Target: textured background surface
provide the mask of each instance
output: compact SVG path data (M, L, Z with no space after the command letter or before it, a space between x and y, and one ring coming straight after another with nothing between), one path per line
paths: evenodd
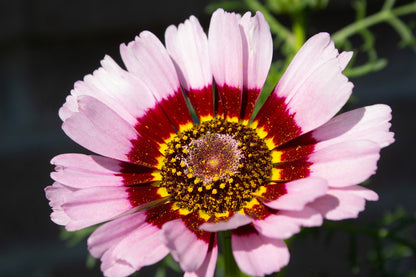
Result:
M179 24L191 14L197 15L204 26L208 26L209 16L204 13L203 1L182 0L170 1L153 0L145 5L135 0L109 1L91 0L83 1L45 0L34 1L26 0L4 1L0 3L0 158L1 179L0 208L2 218L0 230L0 276L100 276L99 269L91 271L84 267L87 251L84 243L69 249L59 238L59 228L49 220L50 210L42 188L51 184L49 159L58 154L69 152L87 152L66 137L61 129L57 112L76 80L80 80L99 66L99 61L106 53L119 61L118 45L123 42L130 42L141 30L150 30L162 38L165 28L170 24ZM375 28L380 55L390 60L388 67L382 71L354 80L355 86L354 93L357 98L356 106L377 103L388 103L393 109L393 129L396 133L396 143L382 152L378 174L372 178L371 187L380 194L380 202L368 204L368 208L360 217L359 222L364 222L380 216L384 210L393 208L400 204L410 211L415 211L414 196L416 192L414 162L416 154L415 140L416 98L416 55L410 49L397 49L398 38L387 25ZM325 248L319 240L294 243L288 276L309 276L311 272L319 272L326 267L330 276L341 276L339 272L349 272L342 243ZM353 19L344 15L347 4L342 0L336 5L331 5L328 10L315 16L317 26L313 31L334 31ZM141 272L139 276L145 276L147 272Z

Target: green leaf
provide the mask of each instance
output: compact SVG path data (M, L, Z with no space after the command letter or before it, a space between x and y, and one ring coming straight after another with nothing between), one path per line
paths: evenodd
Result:
M68 246L74 246L79 243L87 237L97 228L98 228L98 224L94 226L88 227L77 231L71 232L67 231L64 227L62 227L60 233L60 237L61 239L66 241Z
M162 262L163 262L163 265L171 269L176 272L182 272L182 271L178 263L173 259L171 255L169 255L165 257Z

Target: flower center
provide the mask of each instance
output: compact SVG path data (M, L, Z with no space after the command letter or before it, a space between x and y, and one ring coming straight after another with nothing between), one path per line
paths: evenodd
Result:
M243 156L240 149L238 147L238 141L234 140L232 136L228 134L214 134L208 133L195 140L192 140L188 148L188 153L184 160L186 167L186 173L190 173L201 179L205 183L209 183L214 180L227 180L230 178L230 174L234 174L238 172L239 162Z
M240 124L219 119L214 119L194 126L192 129L178 133L168 144L165 154L161 185L166 188L172 201L177 203L179 207L192 211L201 210L210 215L232 211L238 211L249 201L253 198L253 193L257 191L260 187L269 183L272 169L271 152L263 141L252 128Z

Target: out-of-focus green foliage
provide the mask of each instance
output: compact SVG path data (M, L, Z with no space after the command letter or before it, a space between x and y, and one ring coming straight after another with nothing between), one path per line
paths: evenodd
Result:
M244 12L249 11L254 12L261 11L270 25L270 29L274 37L275 56L278 59L272 62L269 74L253 115L254 116L285 71L290 62L307 38L313 35L310 31L314 25L310 20L310 16L315 10L327 8L328 0L242 0L240 1L211 1L205 10L211 14L215 9L220 8L231 11ZM355 14L355 20L331 35L338 49L346 51L354 51L354 57L343 73L350 78L362 76L383 69L387 64L387 60L378 56L375 37L371 29L374 25L383 24L389 24L400 37L399 47L412 47L416 52L416 38L413 33L415 29L401 19L407 15L416 14L416 1L398 7L395 0L385 0L384 3L380 2L380 10L370 15L367 14L367 0L353 0L351 12ZM292 21L287 26L280 22L281 15L288 17ZM366 61L357 63L355 57L359 55L366 57ZM353 44L351 38L360 37L361 44L357 45Z
M206 11L211 12L220 7L231 11L252 12L261 11L264 15L270 26L271 31L274 36L275 48L279 60L272 63L270 75L265 85L265 93L269 93L282 75L293 57L308 37L312 35L309 31L314 25L310 20L310 14L319 9L323 9L328 5L328 0L268 0L264 1L254 0L243 0L241 1L212 1L207 7ZM355 0L350 2L356 19L331 35L338 49L353 51L357 54L363 54L367 57L367 61L356 65L353 60L344 73L349 77L358 77L380 70L386 66L388 60L378 57L375 37L370 28L379 24L389 24L395 32L399 35L400 39L398 43L400 47L412 47L416 52L416 39L413 33L414 29L404 21L403 17L416 13L416 2L409 3L398 7L395 0L386 0L380 4L380 10L370 15L367 14L367 0ZM286 15L292 20L287 27L279 21L282 15ZM353 45L350 39L357 36L361 38L361 45Z
M328 0L266 0L265 4L270 10L271 11L277 14L291 14L295 13L300 12L307 9L323 9L327 6L328 2Z
M408 214L403 208L399 207L393 212L386 212L382 218L364 226L356 224L356 222L347 221L335 222L325 222L322 226L317 228L305 229L298 235L294 238L302 239L311 235L316 236L320 234L325 234L326 245L330 245L336 234L343 233L348 233L348 248L339 251L340 259L347 257L349 261L352 274L357 274L361 272L361 266L370 267L373 276L406 277L415 276L416 272L414 266L415 262L416 252L416 238L414 235L416 232L416 213L412 214ZM366 254L362 252L364 248L360 248L359 244L365 242L371 246Z
M61 239L66 241L68 246L73 246L81 242L82 241L92 233L98 226L96 225L94 226L85 228L77 231L71 232L66 231L65 228L61 227L60 237Z

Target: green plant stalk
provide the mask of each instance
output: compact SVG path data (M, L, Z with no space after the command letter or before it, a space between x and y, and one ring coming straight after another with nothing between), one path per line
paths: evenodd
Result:
M372 15L355 22L343 28L335 33L332 38L336 44L342 43L345 39L356 33L360 30L367 28L371 26L388 20L395 17L402 16L407 14L416 13L416 3L412 3L390 10L382 10Z
M386 0L384 4L382 9L384 10L388 10L392 9L396 1L397 0Z
M362 76L369 73L370 72L381 70L383 68L387 65L387 60L385 59L380 59L373 62L370 62L361 66L351 67L353 68L348 68L343 72L347 77L351 78L355 77Z
M412 32L400 19L393 17L388 20L388 22L398 33L401 36L403 45L404 44L411 44L413 40L413 36Z
M269 24L271 32L277 36L279 36L282 40L287 41L291 43L293 43L295 38L294 37L292 33L285 27L281 24L275 18L269 11L269 10L256 0L245 0L245 2L248 7L251 11L258 11L262 12L262 13Z
M225 277L237 277L241 276L241 273L235 261L232 253L231 238L231 231L222 231L221 233L220 231L220 236L223 254L225 267Z

